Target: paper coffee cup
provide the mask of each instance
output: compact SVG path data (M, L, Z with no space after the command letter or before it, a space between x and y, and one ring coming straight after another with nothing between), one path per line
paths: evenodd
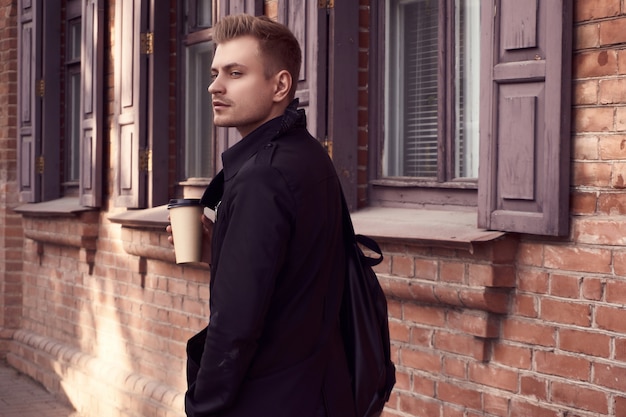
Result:
M178 264L201 261L202 247L202 228L201 217L203 210L199 199L171 199L168 205L176 262Z

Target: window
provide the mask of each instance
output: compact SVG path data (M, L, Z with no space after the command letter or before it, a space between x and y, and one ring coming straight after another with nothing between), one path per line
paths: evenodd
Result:
M384 177L420 177L442 182L462 178L476 178L478 173L478 126L479 44L479 3L474 0L457 0L443 4L437 0L392 0L386 2L385 67L385 113L384 152L382 172ZM453 18L446 18L445 7L453 7Z
M211 81L210 76L210 68L213 57L214 46L211 40L211 33L210 28L213 24L214 17L212 0L188 0L185 8L186 24L186 34L183 40L184 50L184 107L183 112L185 121L182 125L183 151L181 179L186 180L194 178L210 178L214 173L212 143L213 132L211 99L208 93L207 88Z
M474 0L385 0L372 9L368 114L369 152L368 200L371 206L442 209L477 209L477 227L534 234L563 235L568 232L569 149L569 123L571 112L571 46L573 34L571 3L560 0L496 0L489 2Z
M27 203L50 201L66 195L79 196L79 204L86 207L99 207L101 201L102 113L103 0L33 0L19 2L18 15L18 101L20 110L18 114L18 182L21 201Z
M75 0L69 0L66 13L65 36L66 41L65 52L65 78L66 82L65 99L65 136L63 141L65 173L64 184L65 188L77 188L80 172L80 143L81 121L80 103L81 77L81 29L80 2Z

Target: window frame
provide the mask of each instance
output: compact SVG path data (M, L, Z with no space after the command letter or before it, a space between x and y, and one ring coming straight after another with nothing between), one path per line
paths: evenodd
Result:
M387 1L382 1L372 10L371 31L370 68L369 123L374 140L370 140L370 157L368 162L369 180L369 201L371 206L434 207L444 206L477 207L478 178L454 178L455 166L455 112L454 67L455 59L454 36L455 32L454 19L455 0L446 0L439 3L438 19L439 49L438 91L438 105L439 119L443 122L438 124L438 165L436 178L406 177L384 177L382 172L383 154L385 138L385 80ZM450 51L449 55L443 52Z
M188 115L186 110L188 74L187 61L187 49L199 44L208 43L214 49L212 42L212 27L218 19L216 1L212 0L211 27L198 26L196 14L198 0L185 0L180 2L178 12L180 17L179 24L181 28L178 46L178 65L180 69L178 77L178 95L177 138L187 138L186 120ZM177 158L176 183L179 187L183 187L182 194L186 194L185 187L205 187L217 171L216 156L215 129L211 122L211 136L209 163L210 177L188 177L186 174L188 170L187 163L187 139L181 139L182 143L177 144ZM208 85L201 91L196 94L208 94ZM210 73L208 67L206 73Z

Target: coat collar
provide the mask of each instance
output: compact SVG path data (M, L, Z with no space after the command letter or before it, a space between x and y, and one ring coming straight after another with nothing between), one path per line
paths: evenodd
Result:
M299 102L296 98L286 109L284 114L269 121L260 126L222 154L222 158L224 174L224 179L228 180L234 176L248 159L257 153L261 146L274 139L283 133L300 124L305 116L303 110L298 111L297 107Z
M248 159L256 154L263 145L273 140L279 136L293 128L300 127L306 127L306 117L303 109L298 109L299 100L295 98L286 109L284 114L269 121L260 126L237 143L222 153L223 170L218 173L211 182L205 191L201 200L201 204L207 207L214 209L217 204L221 199L224 187L224 182L234 177Z

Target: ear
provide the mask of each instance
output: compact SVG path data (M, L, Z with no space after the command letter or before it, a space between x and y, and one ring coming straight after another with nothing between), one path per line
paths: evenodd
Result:
M275 83L274 102L280 102L288 98L292 85L292 78L290 73L286 70L280 70L275 76Z

